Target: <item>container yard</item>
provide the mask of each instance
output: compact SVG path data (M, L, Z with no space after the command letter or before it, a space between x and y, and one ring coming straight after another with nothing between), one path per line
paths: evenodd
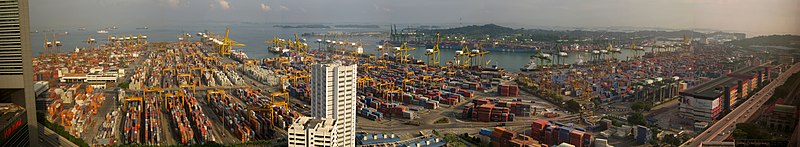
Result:
M488 67L487 50L466 46L455 55L453 62L440 65L437 60L423 62L410 56L408 52L417 49L406 44L395 47L388 44L376 46L374 50L381 53L377 56L358 52L364 48L361 43L347 40L333 40L316 50L310 49L304 38L283 39L275 44L284 49L274 57L253 60L242 50L231 49L235 46L245 46L227 38L227 31L224 36L210 33L200 33L197 41L186 39L176 42L147 43L142 39L116 38L98 48L81 49L67 54L68 58L55 58L45 55L35 60L38 80L52 81L46 118L63 126L74 136L93 139L92 145L185 145L215 143L231 144L280 139L287 136L287 130L298 117L311 115L311 64L336 60L357 66L355 105L357 131L384 132L396 130L400 133L449 128L456 132L474 133L476 127L489 127L476 132L490 138L492 146L518 146L533 145L550 146L565 144L581 147L591 146L594 138L581 126L598 118L591 110L612 105L624 105L634 101L649 101L659 104L675 100L678 92L713 78L725 75L747 65L759 64L765 61L716 46L706 46L690 53L679 50L663 51L644 59L632 60L621 60L594 58L586 63L554 66L530 72L508 72L503 69ZM571 112L563 107L566 100L577 100L586 111ZM437 138L424 138L397 144L412 145L428 142L443 143ZM590 131L611 129L611 120L603 120ZM110 104L105 100L115 98L104 93L118 90L117 102ZM532 134L519 133L514 130L529 127ZM426 55L432 55L439 50L426 50ZM552 95L564 96L556 102ZM651 139L636 137L637 141L647 141ZM104 105L113 105L106 113ZM105 88L119 86L121 90Z

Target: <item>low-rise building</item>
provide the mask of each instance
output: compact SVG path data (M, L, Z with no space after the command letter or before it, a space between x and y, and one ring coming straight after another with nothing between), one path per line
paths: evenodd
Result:
M775 104L772 109L768 109L766 113L763 115L765 119L759 119L759 123L760 123L769 128L776 130L781 130L792 131L795 126L797 122L798 116L797 107L795 106L779 104Z
M335 129L337 126L334 119L328 118L300 117L288 128L288 146L291 147L321 146L326 147L332 147L339 146L336 141L337 135Z
M679 116L693 122L687 122L685 123L702 122L712 122L720 118L744 101L759 87L764 86L766 81L770 80L769 71L769 67L759 66L753 66L739 69L726 75L700 84L680 92Z

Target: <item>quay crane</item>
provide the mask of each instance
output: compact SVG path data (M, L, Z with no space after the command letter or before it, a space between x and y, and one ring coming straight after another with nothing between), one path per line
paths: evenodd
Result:
M484 56L485 55L489 53L489 52L484 50L482 46L478 43L476 49L471 50L471 52L469 56L472 59L469 59L473 62L471 66L473 66L479 69L483 68L483 66L488 64L488 63L492 61L490 60L487 61Z
M470 67L471 59L470 57L472 53L467 45L464 45L460 51L455 51L455 57L454 55L455 60L456 60L454 64L458 67L466 68Z
M617 60L619 60L619 56L621 53L621 49L617 48L614 48L612 44L609 42L607 47L606 49L609 53L610 54L612 59L608 61L611 62Z
M51 53L51 49L52 51L54 46L55 46L53 42L52 42L47 39L47 35L45 32L44 39L44 44L43 44L45 51L44 50L44 55L47 55Z
M395 51L395 57L397 61L398 59L400 63L407 63L408 57L410 54L407 52L410 51L416 50L416 48L411 47L407 44L409 43L404 43L399 47L395 47L394 53Z
M95 48L95 46L96 40L90 36L86 39L88 40L84 40L83 42L87 43L90 48Z
M225 55L230 55L232 47L237 46L247 46L244 44L239 43L229 38L230 27L226 28L225 36L221 42L220 45L220 54L224 56Z
M436 34L436 41L432 49L428 49L426 50L425 55L428 56L428 60L427 62L428 66L439 66L441 58L440 50L439 46L440 42L440 34L438 31Z
M531 56L531 57L539 59L540 63L544 66L544 61L551 62L553 61L550 58L550 54L543 53L541 50L538 50L538 53Z
M636 42L635 44L635 40L633 40L632 42L631 40L630 50L632 50L634 53L634 58L637 60L641 58L640 53L644 51L644 48L642 47L637 47Z

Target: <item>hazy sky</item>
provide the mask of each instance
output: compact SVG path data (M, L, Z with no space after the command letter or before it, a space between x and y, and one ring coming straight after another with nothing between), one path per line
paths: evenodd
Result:
M492 23L525 26L603 27L614 26L689 29L697 28L744 32L749 36L769 34L800 34L800 0L30 0L31 22L35 30L51 27L65 27L89 25L146 26L170 25L180 23L207 22L236 22L241 21L279 23L364 23L379 24L402 23Z

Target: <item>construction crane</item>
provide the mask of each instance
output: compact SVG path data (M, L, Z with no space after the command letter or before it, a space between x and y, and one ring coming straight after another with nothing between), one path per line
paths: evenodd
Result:
M225 36L221 42L220 47L220 55L230 55L232 47L237 46L247 46L244 44L239 43L229 38L230 27L226 28Z
M440 34L438 31L436 34L436 41L432 49L427 49L425 53L426 56L428 56L428 60L427 61L428 66L439 66L441 58L439 45L440 43Z

